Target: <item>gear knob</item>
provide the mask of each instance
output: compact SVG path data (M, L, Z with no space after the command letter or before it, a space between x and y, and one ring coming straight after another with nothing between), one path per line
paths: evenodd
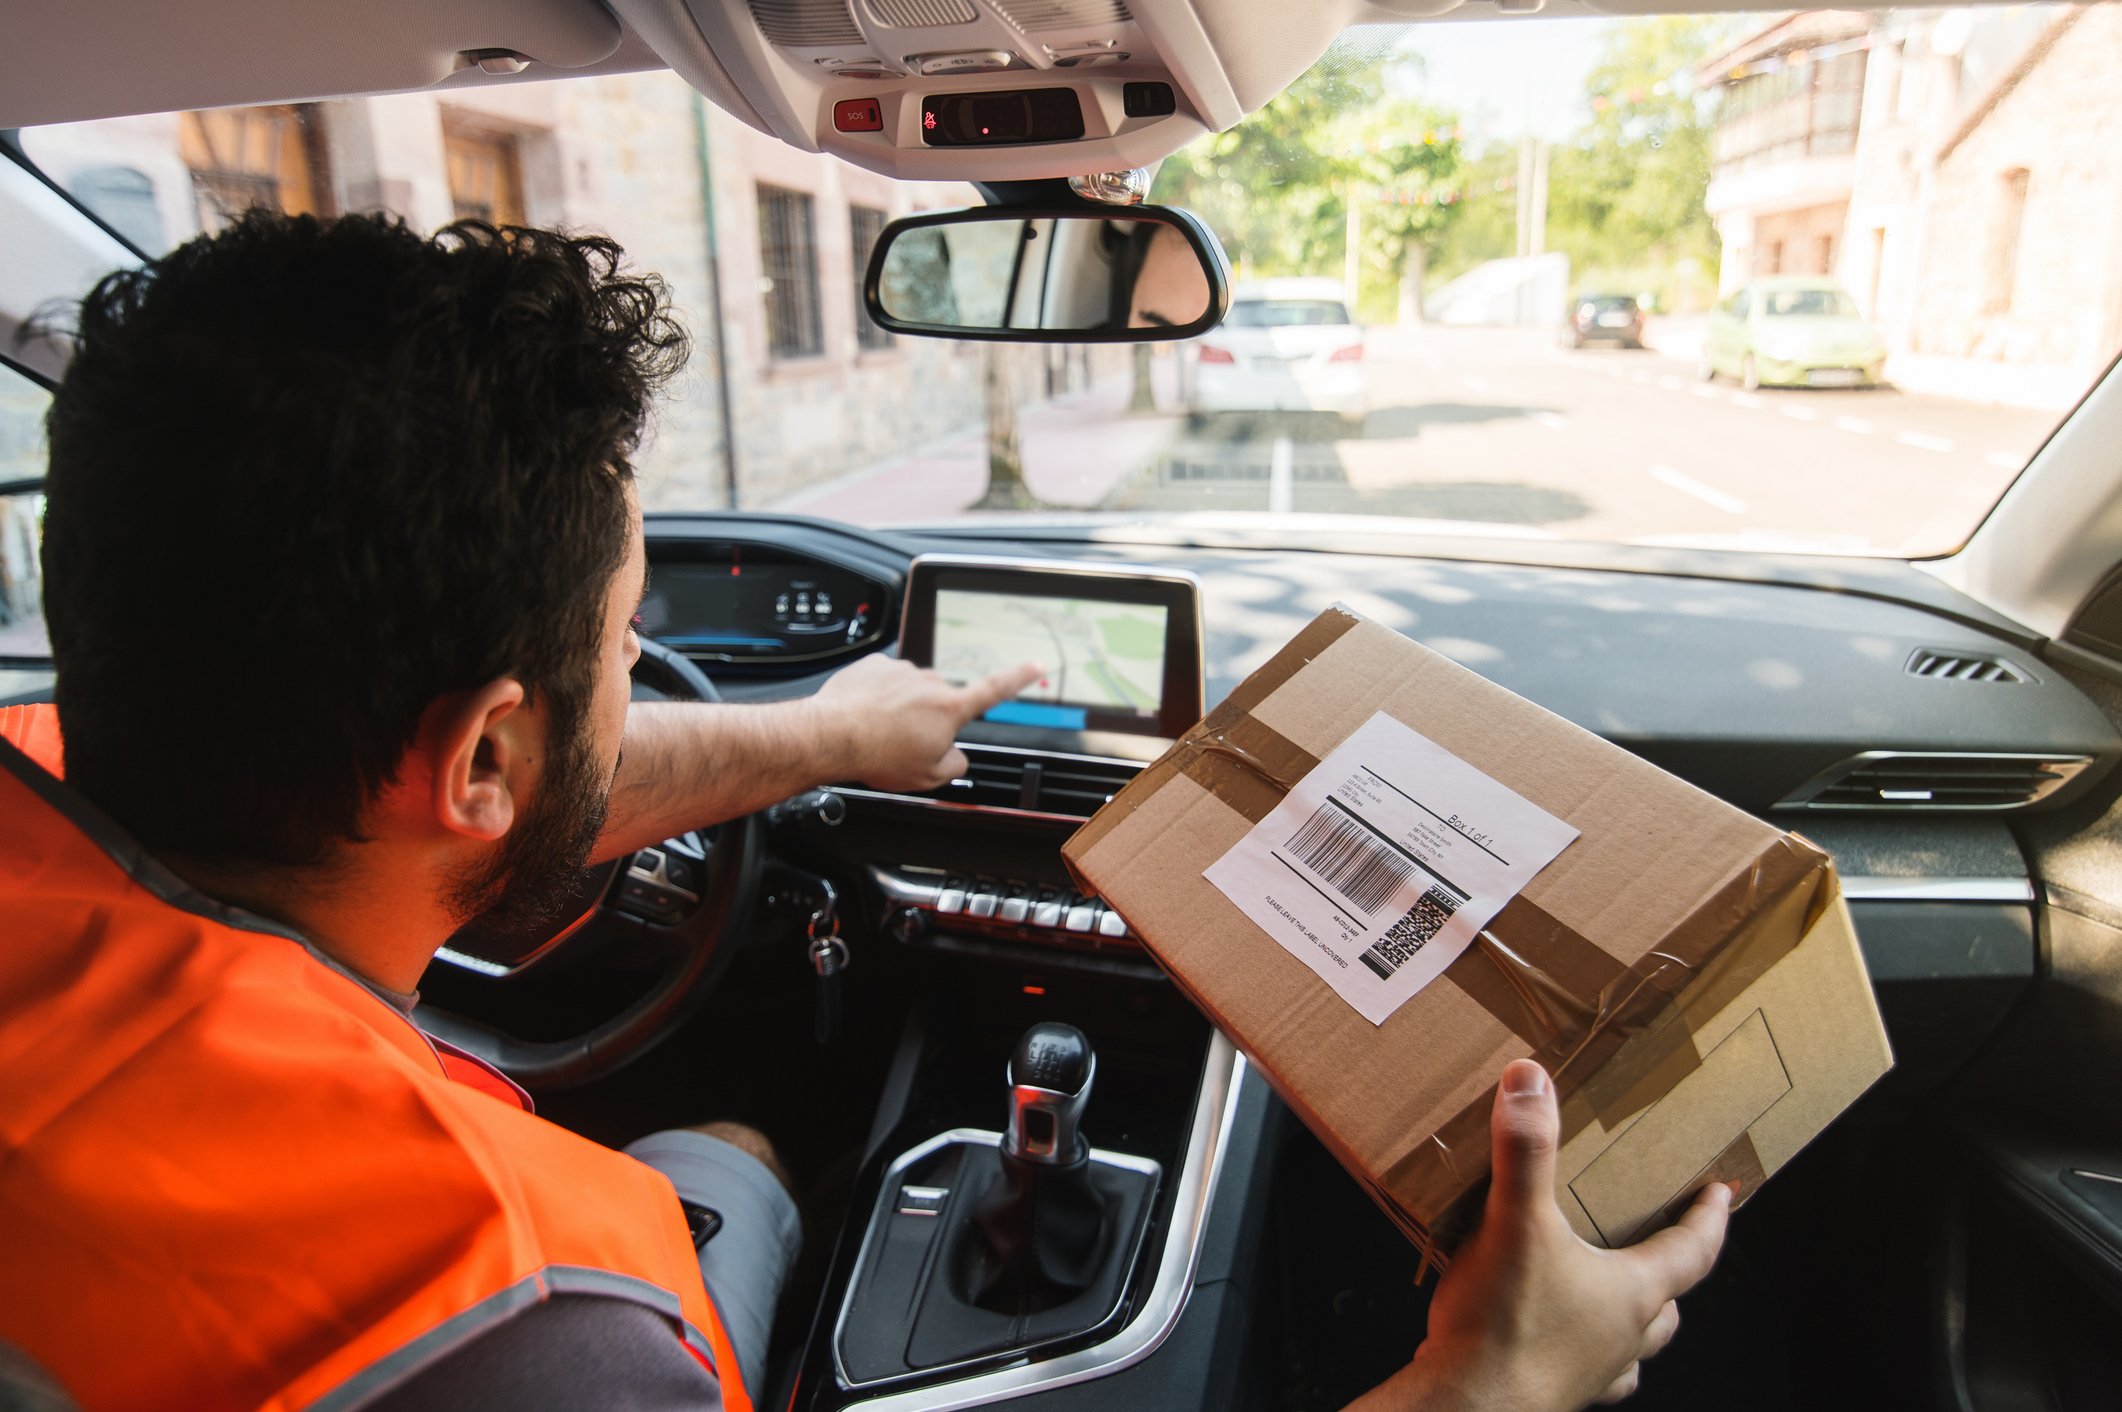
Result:
M1085 1158L1088 1150L1079 1132L1080 1118L1089 1096L1095 1072L1095 1053L1087 1036L1071 1025L1044 1021L1028 1029L1015 1048L1006 1071L1012 1102L1002 1148L1004 1156L1040 1166L1071 1166Z

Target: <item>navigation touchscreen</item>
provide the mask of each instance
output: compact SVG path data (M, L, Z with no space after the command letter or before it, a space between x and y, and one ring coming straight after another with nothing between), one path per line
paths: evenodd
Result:
M1201 714L1198 588L1188 576L1099 565L1053 565L925 556L915 562L909 583L901 652L957 682L968 682L1030 660L1044 668L1043 675L1017 697L992 709L983 719L988 725L1042 732L1116 733L1172 738Z
M1030 659L1047 671L1018 697L991 710L985 719L1005 723L1084 730L1093 714L1134 717L1124 728L1154 727L1162 701L1168 609L1160 605L943 589L936 592L933 666L946 677L962 685Z

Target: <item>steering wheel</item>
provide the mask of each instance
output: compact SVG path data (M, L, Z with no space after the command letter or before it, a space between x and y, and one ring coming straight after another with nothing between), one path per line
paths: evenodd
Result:
M528 1089L575 1087L613 1072L652 1048L687 1019L722 966L725 938L742 930L755 895L763 857L759 822L748 815L585 870L557 924L530 934L493 935L469 924L445 944L474 975L487 975L495 988L534 963L543 968L562 948L574 953L614 939L614 932L651 935L664 953L664 962L647 992L621 1012L582 1034L558 1040L526 1041L455 1013L421 1003L414 1017L424 1031L492 1064ZM715 701L720 697L706 675L687 657L644 636L633 675L635 700ZM677 885L676 874L695 884L691 889Z

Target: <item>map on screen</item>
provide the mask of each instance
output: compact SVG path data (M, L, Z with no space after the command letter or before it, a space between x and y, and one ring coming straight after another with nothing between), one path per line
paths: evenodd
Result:
M1030 660L1045 666L1046 674L1020 694L1019 700L1061 703L1098 710L1154 715L1161 708L1167 609L1158 605L938 589L933 656L937 671L961 684Z

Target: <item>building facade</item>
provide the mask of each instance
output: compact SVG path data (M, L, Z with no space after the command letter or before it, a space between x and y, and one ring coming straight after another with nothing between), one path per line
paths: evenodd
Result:
M1799 15L1766 24L1702 67L1697 79L1717 90L1716 160L1707 202L1724 241L1722 289L1768 274L1816 274L1839 279L1886 335L1894 377L1960 370L1952 385L1972 386L1988 367L2002 379L1990 389L2006 400L2065 406L2122 346L2122 87L2122 12L2096 4Z
M645 505L657 509L768 507L803 489L980 423L985 416L982 345L893 337L874 327L861 308L860 278L872 244L888 219L917 209L978 201L965 185L900 183L821 155L799 153L719 112L671 73L658 72L529 85L119 119L30 131L30 155L122 234L154 254L259 203L291 212L391 211L423 231L462 217L609 233L638 268L660 274L696 344L692 362L664 399L638 461ZM1047 379L1019 370L1021 396L1043 396Z

